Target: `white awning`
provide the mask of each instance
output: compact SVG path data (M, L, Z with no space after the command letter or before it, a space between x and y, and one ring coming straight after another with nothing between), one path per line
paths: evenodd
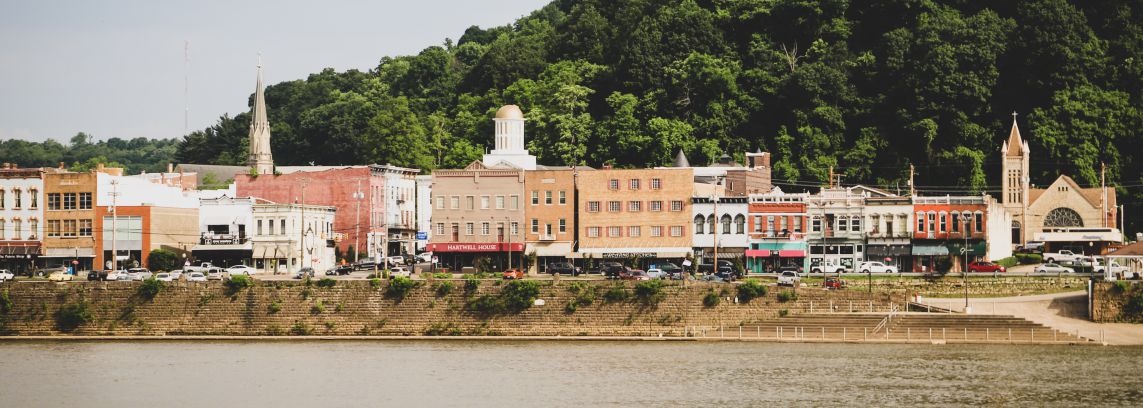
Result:
M252 243L248 242L244 244L220 245L196 245L192 250L192 252L207 251L252 251L253 247Z
M536 256L543 257L567 257L571 255L572 251L571 242L551 242L547 243L543 242L534 242L532 243L528 243L528 248L524 251L527 253L534 252Z

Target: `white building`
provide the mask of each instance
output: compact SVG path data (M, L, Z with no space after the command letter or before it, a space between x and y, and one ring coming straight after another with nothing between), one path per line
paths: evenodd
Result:
M193 249L193 255L196 260L224 266L239 264L249 264L252 257L253 244L250 240L250 234L254 225L252 208L256 201L256 198L234 198L227 196L220 196L216 198L200 199L199 224L200 238L198 244Z
M384 223L388 231L389 241L388 255L395 255L414 254L416 249L417 215L417 195L418 191L417 178L421 170L387 165L372 166L379 169L384 179Z
M692 197L693 245L695 256L702 263L713 263L716 245L719 260L728 260L744 256L746 250L750 244L750 237L747 225L747 217L749 213L749 197L698 196ZM698 191L698 183L696 183L696 194Z
M41 169L21 169L6 163L0 171L0 269L22 273L31 269L36 258L42 253L44 186Z
M423 252L427 246L429 236L432 232L431 229L432 205L431 201L432 175L418 175L415 177L417 190L416 197L416 217L417 231L426 233L425 239L416 241L416 248L418 253Z
M304 267L312 267L319 275L335 266L335 252L333 236L336 207L326 206L291 204L256 203L252 205L253 230L251 234L253 249L254 267L263 273L293 273Z

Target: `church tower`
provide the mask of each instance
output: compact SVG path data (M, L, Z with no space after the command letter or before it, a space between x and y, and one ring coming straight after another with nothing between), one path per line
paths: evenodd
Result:
M1001 201L1004 207L1013 219L1013 243L1026 244L1025 236L1027 229L1026 214L1029 196L1029 167L1030 153L1028 143L1021 138L1016 119L1017 114L1013 111L1013 120L1008 140L1001 147L1002 173L1002 182Z
M273 174L274 168L270 146L270 127L267 116L267 110L264 95L261 58L259 57L257 68L257 81L255 97L249 134L249 149L248 166L261 175Z

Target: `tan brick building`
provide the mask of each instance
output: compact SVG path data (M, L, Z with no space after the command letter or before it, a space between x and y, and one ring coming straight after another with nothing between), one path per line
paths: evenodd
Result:
M564 261L572 255L575 236L575 198L573 170L569 167L552 167L538 166L537 170L525 172L525 186L524 205L526 254L536 254L536 265L532 268L534 272L543 272L547 263ZM578 168L578 172L593 171L589 168Z
M442 266L455 270L465 267L475 266L478 260L487 259L496 271L518 266L525 246L523 233L524 213L523 202L525 177L523 169L508 167L487 167L478 160L461 170L437 170L433 172L432 193L432 231L427 249L438 258Z
M694 174L692 168L660 168L656 169L603 169L579 173L579 257L623 259L640 258L641 263L655 259L678 260L685 258L691 250L692 240L690 225Z
M93 263L96 254L95 207L95 200L97 193L97 176L95 172L79 173L56 169L46 169L44 176L44 247L39 266L44 267L61 266L77 262L78 270L85 270L100 267Z

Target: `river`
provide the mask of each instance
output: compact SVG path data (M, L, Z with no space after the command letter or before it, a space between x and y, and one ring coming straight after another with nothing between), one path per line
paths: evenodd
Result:
M0 342L0 407L220 407L243 406L305 407L423 406L462 407L682 407L709 406L726 407L786 405L813 406L998 405L1064 406L1137 406L1143 402L1143 347L960 345L824 344L697 342L472 341L322 341Z

